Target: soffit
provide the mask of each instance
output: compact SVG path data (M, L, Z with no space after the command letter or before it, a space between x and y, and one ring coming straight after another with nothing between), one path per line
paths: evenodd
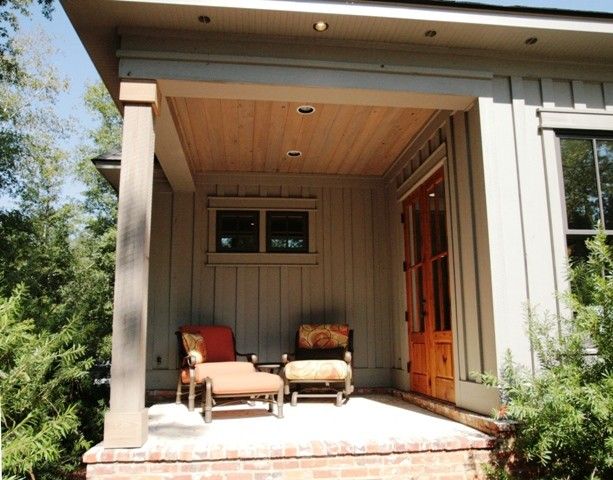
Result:
M489 52L498 52L534 58L610 62L613 58L613 22L609 19L558 16L554 15L462 9L440 6L352 3L245 1L224 2L218 1L174 0L61 0L64 8L103 78L114 95L117 87L117 59L115 54L118 44L118 28L140 28L266 36L270 38L289 37L348 42L372 42L429 47L437 47ZM322 34L315 32L312 27L314 22L323 19L330 24L329 30ZM211 23L205 24L197 21L200 14L211 17ZM538 37L538 43L528 46L523 42L530 37ZM425 30L437 30L435 38L425 38Z
M332 174L382 176L433 114L432 110L406 108L321 104L312 104L316 112L306 116L296 113L300 103L264 101L190 98L171 97L167 99L191 170L195 174L226 171ZM302 157L294 158L286 156L289 150L302 151Z

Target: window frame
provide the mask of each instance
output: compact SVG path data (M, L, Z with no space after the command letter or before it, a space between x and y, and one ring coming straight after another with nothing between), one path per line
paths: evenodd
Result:
M320 222L321 200L315 197L244 197L207 195L206 200L206 207L205 235L207 248L204 254L204 264L209 267L222 266L303 266L307 267L320 265L320 257L321 241L318 232ZM250 211L259 212L260 216L259 227L259 252L243 252L217 251L217 211ZM267 211L306 212L308 219L308 251L298 252L294 251L286 252L269 252L266 248L267 233L265 215Z
M613 131L589 130L555 129L555 134L558 163L558 167L560 172L560 186L563 220L564 236L575 235L592 236L597 233L598 229L573 229L569 228L569 223L567 206L566 201L566 188L564 182L564 164L562 156L562 150L561 139L591 140L596 176L600 218L604 226L604 213L603 202L597 151L596 146L596 141L601 140L613 141ZM613 229L603 229L607 235L613 235Z
M266 210L265 214L266 242L266 253L285 253L290 254L309 253L309 215L308 211L284 210ZM305 242L305 247L300 249L282 248L276 248L271 245L272 235L272 224L271 217L276 215L282 216L280 215L288 216L293 215L303 217L304 225L302 236ZM288 234L283 235L287 238L295 236Z
M216 252L223 253L258 253L260 250L260 234L261 212L254 210L224 210L216 210L215 235L215 240ZM255 250L235 249L229 249L223 248L221 240L222 234L225 233L241 235L241 231L220 231L220 217L226 215L228 216L233 215L253 216L255 223L255 228L253 233L255 242Z

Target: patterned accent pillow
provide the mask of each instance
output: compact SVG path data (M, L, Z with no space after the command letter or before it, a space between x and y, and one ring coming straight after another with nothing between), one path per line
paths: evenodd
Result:
M207 353L205 343L203 337L199 334L184 332L182 334L182 339L184 348L188 356L194 356L196 359L196 364L205 362L207 358Z
M298 347L304 349L323 349L346 348L348 345L349 329L349 325L327 324L304 324L299 327Z

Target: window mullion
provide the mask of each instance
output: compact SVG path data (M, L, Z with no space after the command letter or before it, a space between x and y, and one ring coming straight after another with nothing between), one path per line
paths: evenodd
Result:
M592 141L593 154L595 165L596 178L597 186L598 198L600 213L600 228L605 228L604 216L604 212L603 197L601 187L599 165L597 148L596 143L596 139L593 138Z

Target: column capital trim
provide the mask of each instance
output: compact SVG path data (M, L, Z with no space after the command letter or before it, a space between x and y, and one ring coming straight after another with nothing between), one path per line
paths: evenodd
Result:
M123 104L149 104L153 109L155 114L159 116L161 101L161 93L156 81L148 80L122 80L120 84L119 99Z

